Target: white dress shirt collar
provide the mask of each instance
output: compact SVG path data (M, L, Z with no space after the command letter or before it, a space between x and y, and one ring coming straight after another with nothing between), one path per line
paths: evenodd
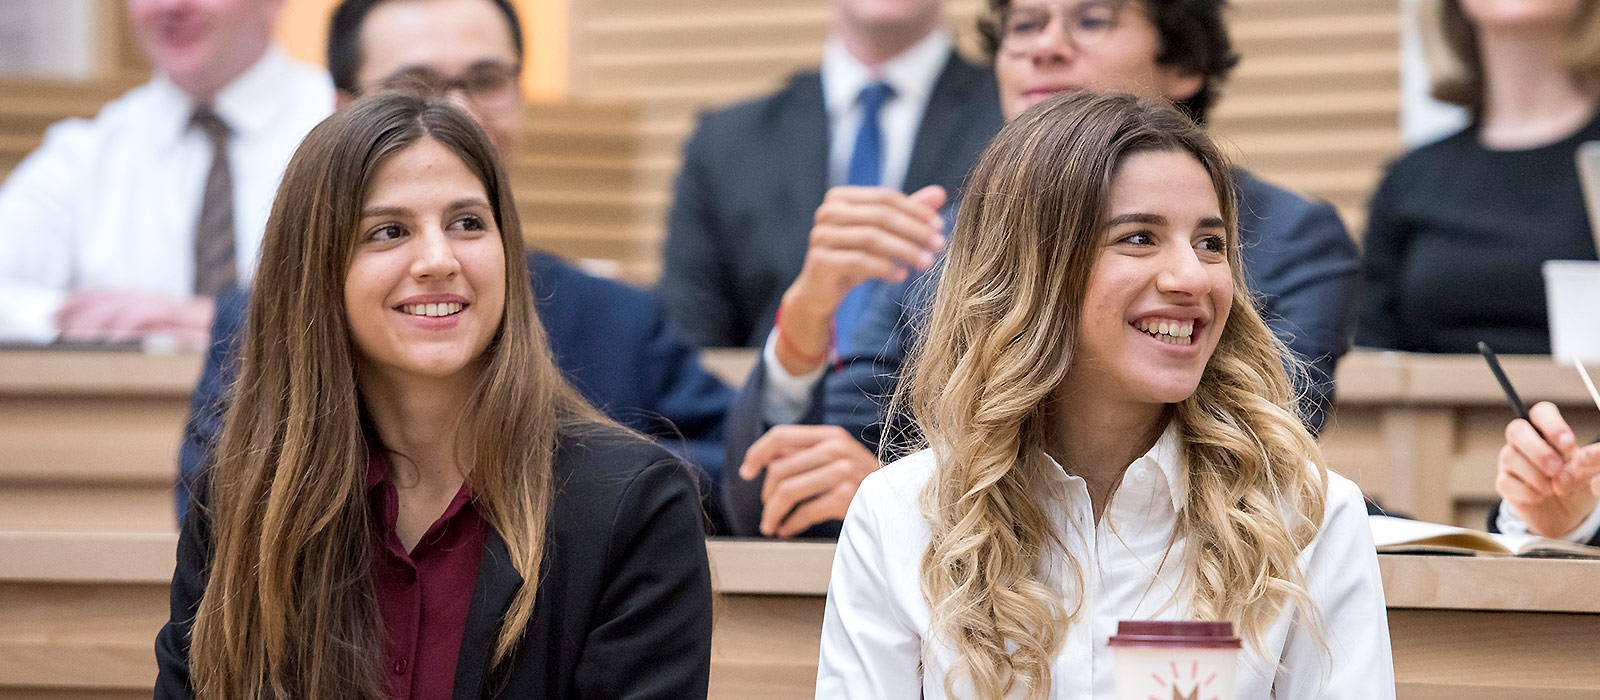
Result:
M294 66L285 52L275 45L271 45L259 60L217 94L211 107L228 127L231 137L245 137L268 132L278 128L275 123L278 116L276 106L283 97L276 88L289 79ZM185 133L196 105L192 97L164 75L158 74L150 82L156 98L166 106L166 112L174 116L173 121L158 126L152 137L162 139L170 146L175 144Z
M831 119L835 119L855 105L862 90L871 83L880 80L890 84L896 100L924 103L948 60L952 42L950 32L940 27L906 50L878 66L866 66L850 53L840 38L831 35L825 43L821 70L825 104Z
M1123 483L1134 482L1141 493L1148 494L1152 489L1165 492L1171 504L1173 513L1181 512L1184 506L1187 487L1187 463L1184 455L1176 421L1169 421L1164 431L1155 443L1146 453L1129 465L1124 474ZM1045 459L1055 468L1048 473L1058 476L1060 480L1065 481L1078 478L1067 473L1063 467L1046 454ZM1164 479L1158 484L1147 484L1142 481L1153 467ZM1118 494L1125 489L1118 488Z

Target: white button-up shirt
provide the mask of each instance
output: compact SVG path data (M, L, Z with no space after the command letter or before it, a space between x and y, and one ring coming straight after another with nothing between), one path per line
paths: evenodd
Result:
M859 95L865 87L877 81L887 82L894 95L880 107L879 121L882 137L882 186L897 189L902 187L917 135L933 88L951 55L951 37L945 29L939 29L880 66L866 66L852 56L837 37L829 38L824 47L821 75L830 134L829 174L831 185L845 185L850 160L863 116Z
M86 289L123 289L147 291L185 300L194 293L194 235L214 151L202 129L189 125L195 105L190 97L169 80L159 76L110 103L92 120L72 119L51 126L41 147L28 156L0 187L0 309L0 341L48 342L58 335L51 318L73 292ZM325 70L291 60L275 48L215 97L213 108L229 127L228 153L233 192L236 261L241 282L251 278L264 228L283 170L305 134L332 111L334 92Z
M868 476L851 504L836 551L825 614L816 698L832 700L886 700L947 697L944 682L955 656L950 644L928 636L932 616L920 588L921 559L931 536L917 499L936 468L932 452L923 450ZM1069 622L1051 669L1051 699L1115 699L1111 637L1121 619L1186 619L1193 616L1180 601L1186 542L1169 542L1185 499L1183 462L1176 431L1170 427L1155 446L1131 465L1097 526L1084 480L1056 468L1048 509L1084 572L1083 610ZM1237 700L1320 698L1362 700L1394 698L1395 688L1382 585L1362 496L1355 484L1330 472L1327 506L1321 532L1298 558L1311 595L1321 609L1323 637L1320 641L1298 612L1283 611L1265 633L1263 648L1241 650L1233 698ZM1071 606L1074 584L1059 555L1046 563L1044 578ZM973 695L964 675L956 685L958 698Z
M1600 507L1598 507L1572 531L1551 537L1581 544L1587 543L1600 533ZM1496 521L1496 526L1500 532L1508 534L1529 534L1528 525L1519 512L1508 502L1502 501ZM1579 484L1578 488L1586 488L1585 484Z

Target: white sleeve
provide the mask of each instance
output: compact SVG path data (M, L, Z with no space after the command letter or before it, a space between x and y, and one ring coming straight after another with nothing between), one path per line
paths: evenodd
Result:
M1502 501L1497 517L1496 524L1500 532L1508 534L1529 534L1525 519L1514 508L1509 502ZM1555 538L1581 544L1589 543L1600 531L1600 507L1597 507L1588 517L1573 530Z
M89 122L74 120L51 126L42 145L21 162L0 187L0 299L0 341L50 342L58 335L52 318L66 301L73 268L73 214L76 189L81 186L79 164L95 142Z
M778 425L795 423L804 415L811 402L813 390L827 369L829 363L825 362L807 374L797 376L789 374L777 359L775 347L777 334L776 329L769 334L763 349L765 388L762 397L763 418L768 425Z
M881 477L881 473L869 476L845 518L834 559L825 610L815 697L819 700L916 700L921 697L921 639L907 622L886 577L883 535L878 527L870 498L863 498L871 482ZM921 595L919 591L901 593Z
M1274 685L1275 698L1317 698L1321 700L1393 700L1396 692L1387 614L1377 556L1360 490L1351 482L1331 473L1324 525L1305 564L1305 575L1310 595L1319 608L1322 634L1319 638L1298 612L1291 627Z

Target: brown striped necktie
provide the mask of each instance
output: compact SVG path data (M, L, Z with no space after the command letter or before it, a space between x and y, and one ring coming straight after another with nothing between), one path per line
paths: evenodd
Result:
M236 283L236 273L232 185L227 151L228 127L208 106L198 106L191 122L203 130L212 144L213 160L205 185L200 214L195 232L195 294L202 296L213 296Z

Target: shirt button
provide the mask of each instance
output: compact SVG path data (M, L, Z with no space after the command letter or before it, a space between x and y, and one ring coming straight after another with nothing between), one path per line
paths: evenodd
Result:
M406 659L398 659L394 665L394 675L403 675L407 672L408 665Z
M1141 468L1135 471L1134 475L1135 483L1144 484L1149 481L1149 475L1148 470Z

